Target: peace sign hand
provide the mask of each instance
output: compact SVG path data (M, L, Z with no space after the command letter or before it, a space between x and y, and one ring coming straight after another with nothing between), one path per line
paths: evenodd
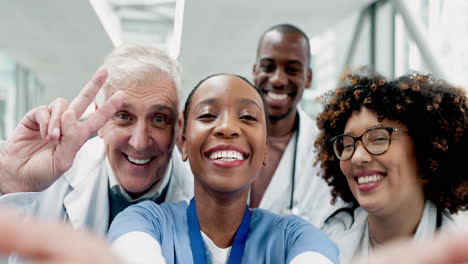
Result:
M124 93L120 91L117 92L83 122L77 120L92 102L107 77L106 69L99 69L70 105L63 99L57 99L47 106L42 106L34 108L25 115L16 128L12 137L0 153L0 193L41 191L47 188L67 170L72 166L76 154L83 144L109 120L122 105L124 98Z

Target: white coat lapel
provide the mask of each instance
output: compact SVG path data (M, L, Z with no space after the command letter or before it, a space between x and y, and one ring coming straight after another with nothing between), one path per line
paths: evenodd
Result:
M87 229L105 235L107 232L109 224L109 210L108 187L108 175L105 169L104 163L101 165L87 175L86 178L77 184L71 183L70 184L73 189L68 193L64 199L64 206L70 222L74 229Z
M312 168L314 161L315 157L310 154L313 154L313 147L314 141L318 132L316 127L313 123L312 119L303 111L299 109L298 113L299 113L300 122L299 129L299 135L297 147L296 176L296 182L302 182L300 179L303 177L311 177L316 175L303 175L306 168ZM310 170L307 171L310 172Z
M271 211L277 214L282 214L283 209L288 208L290 199L291 185L291 176L293 165L293 159L295 148L295 138L297 134L296 132L291 138L284 152L272 178L264 194L260 203L259 208L263 208Z

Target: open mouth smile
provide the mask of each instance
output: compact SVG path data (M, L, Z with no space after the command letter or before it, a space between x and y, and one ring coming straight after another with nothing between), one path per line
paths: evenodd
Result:
M142 159L131 157L126 154L123 154L130 163L136 165L145 165L151 162L155 157L153 157Z
M273 100L278 101L284 100L288 98L289 95L285 93L277 93L270 91L268 93L267 91L267 96Z
M229 168L236 167L241 165L248 159L250 155L239 147L235 146L227 145L220 145L210 149L203 154L209 159L211 163L217 166L225 168Z
M374 175L358 177L355 178L357 178L356 181L360 184L365 184L374 182L378 182L382 180L383 180L384 176L379 174L374 174Z
M373 190L377 188L382 183L384 178L386 177L386 173L381 172L377 171L369 171L365 172L360 172L354 175L354 180L358 183L357 188L362 192L368 192Z
M212 152L209 156L209 158L215 160L232 161L239 160L243 160L245 159L244 154L241 153L236 151L224 151L220 150L222 151L218 151Z

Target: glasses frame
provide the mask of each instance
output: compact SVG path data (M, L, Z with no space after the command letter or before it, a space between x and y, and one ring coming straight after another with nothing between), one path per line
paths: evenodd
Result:
M409 132L403 129L381 126L377 126L367 129L361 136L357 137L354 137L350 135L346 134L341 134L334 137L330 140L335 155L338 159L343 161L351 159L355 152L356 148L356 144L359 140L360 142L363 147L369 154L376 155L380 155L385 153L390 147L391 143L391 139L393 132L402 132L409 133ZM383 151L378 153L374 153L368 150L362 139L363 136L370 131L374 130L377 129L386 129L389 134L389 140L387 148ZM353 150L349 158L343 159L338 156L335 146L335 141L341 137L344 137L342 136L347 136L353 138L354 142Z

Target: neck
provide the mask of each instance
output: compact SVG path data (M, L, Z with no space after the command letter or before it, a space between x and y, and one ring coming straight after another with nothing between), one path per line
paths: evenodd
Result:
M413 203L409 204L406 204L391 214L379 215L369 213L368 220L370 236L375 240L371 242L371 246L374 247L381 245L398 238L408 238L413 237L417 229L424 210L424 198L420 199L415 199Z
M297 117L297 108L290 112L289 115L284 118L280 120L269 120L268 129L269 136L278 137L286 136L288 134L292 133L294 130Z
M195 201L200 228L219 248L226 248L232 245L235 234L241 223L245 212L247 200L248 189L240 193L216 195L207 193L199 184L195 184Z

